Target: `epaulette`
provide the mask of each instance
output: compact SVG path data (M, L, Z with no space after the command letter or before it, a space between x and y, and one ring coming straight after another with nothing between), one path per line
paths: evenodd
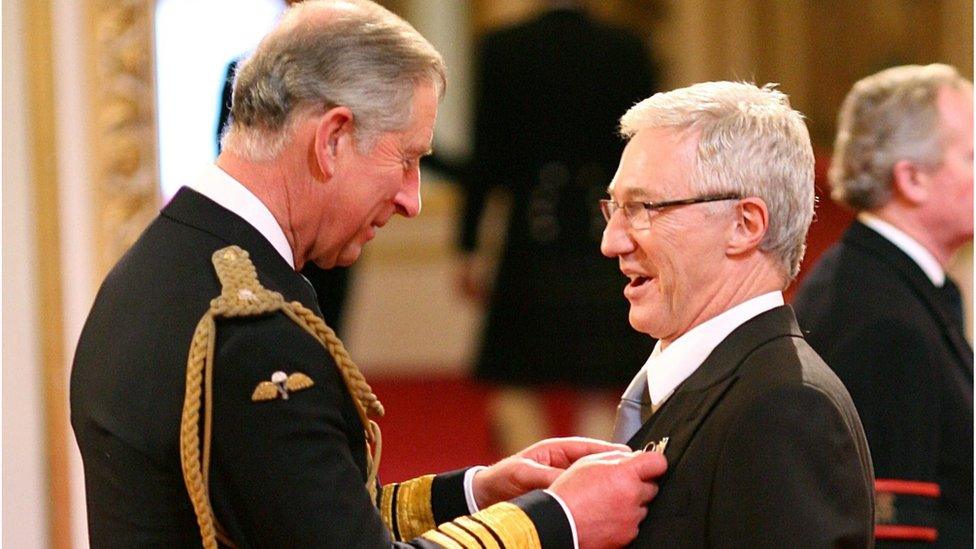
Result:
M216 341L216 319L250 317L283 313L321 343L331 355L351 396L364 429L367 443L366 454L369 471L366 486L372 500L376 499L376 479L382 447L379 426L371 419L383 416L383 407L335 333L313 312L297 301L287 302L280 293L268 290L260 284L256 270L246 251L237 246L230 246L216 251L211 258L221 285L221 294L210 302L210 307L198 323L192 339L187 361L185 393L180 432L180 450L184 481L195 511L204 547L216 549L218 539L223 545L234 547L233 543L217 522L209 498L208 483L211 437L214 346ZM203 435L199 431L201 407L203 410Z

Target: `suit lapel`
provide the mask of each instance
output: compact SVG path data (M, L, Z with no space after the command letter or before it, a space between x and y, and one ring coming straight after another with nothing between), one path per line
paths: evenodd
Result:
M664 453L669 465L669 470L677 467L684 452L701 424L735 380L735 376L724 379L702 390L677 390L634 436L628 444L633 450L643 450L648 443L660 442L667 438L667 445Z
M791 308L787 306L781 306L756 316L735 330L719 344L696 371L677 387L674 393L642 427L627 444L634 450L644 449L646 444L668 438L664 454L669 464L669 471L674 470L679 466L681 458L703 422L735 382L740 364L754 349L775 338L786 336L801 336Z
M877 259L889 265L898 276L904 280L929 311L958 358L958 363L970 382L973 383L973 351L961 330L958 329L952 319L952 314L946 307L938 293L938 290L917 264L899 248L876 232L855 220L844 236L844 243L863 250Z

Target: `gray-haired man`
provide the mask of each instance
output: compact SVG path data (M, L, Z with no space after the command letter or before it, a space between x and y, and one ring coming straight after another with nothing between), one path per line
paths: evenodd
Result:
M382 414L381 406L330 330L317 318L314 292L297 271L309 260L324 268L354 263L366 242L395 214L413 218L420 210L418 161L430 150L437 105L445 86L442 58L414 29L373 2L351 1L306 2L292 8L239 70L233 100L233 122L216 165L180 191L112 271L101 288L79 343L71 379L72 422L84 459L91 541L94 547L225 545L276 547L384 547L401 538L416 546L510 547L623 545L631 540L665 466L662 456L586 439L544 441L494 465L379 487L375 479L381 438L372 419Z
M872 479L870 458L860 420L843 385L805 341L781 293L796 275L813 211L813 153L805 123L782 92L745 83L710 82L655 95L631 108L620 120L624 136L630 137L603 208L607 221L601 251L616 260L628 281L623 291L630 304L631 326L660 340L622 400L615 439L636 448L662 448L670 464L634 545L642 547L863 547L872 544Z
M847 386L864 421L877 475L878 540L898 547L907 542L935 543L944 547L971 547L973 543L973 353L962 328L962 305L957 287L944 271L954 252L973 237L973 85L947 65L893 67L860 80L850 91L841 109L834 155L829 173L833 198L856 210L857 218L838 244L826 253L802 285L795 302L798 318L809 340Z

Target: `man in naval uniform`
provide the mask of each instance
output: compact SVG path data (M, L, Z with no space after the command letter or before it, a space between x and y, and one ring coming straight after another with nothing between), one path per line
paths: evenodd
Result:
M630 304L629 319L634 328L660 340L621 401L614 438L636 449L661 448L670 463L634 544L641 547L865 547L871 545L873 530L872 470L868 448L858 415L844 386L804 340L782 292L797 274L814 205L813 151L804 122L781 91L745 83L711 82L655 95L632 107L621 119L622 134L629 139L602 209L608 222L602 240L602 253L618 260L620 270L629 280L623 292Z
M656 489L653 481L665 468L663 457L652 452L633 453L623 446L582 439L544 441L496 464L379 487L375 479L381 437L373 421L383 410L340 343L317 315L314 291L297 272L308 261L325 268L354 263L366 242L395 214L413 218L420 210L418 160L430 150L437 105L446 85L442 57L407 23L367 0L305 2L291 9L240 68L234 92L233 120L217 163L180 191L109 274L100 290L79 342L71 379L72 423L84 460L90 537L93 547L152 546L385 547L406 539L413 546L585 547L628 544Z

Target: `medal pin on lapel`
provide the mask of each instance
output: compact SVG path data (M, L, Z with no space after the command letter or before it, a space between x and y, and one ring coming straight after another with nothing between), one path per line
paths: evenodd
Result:
M667 446L670 437L664 437L658 441L654 441L650 442L645 446L644 451L657 452L663 454Z

